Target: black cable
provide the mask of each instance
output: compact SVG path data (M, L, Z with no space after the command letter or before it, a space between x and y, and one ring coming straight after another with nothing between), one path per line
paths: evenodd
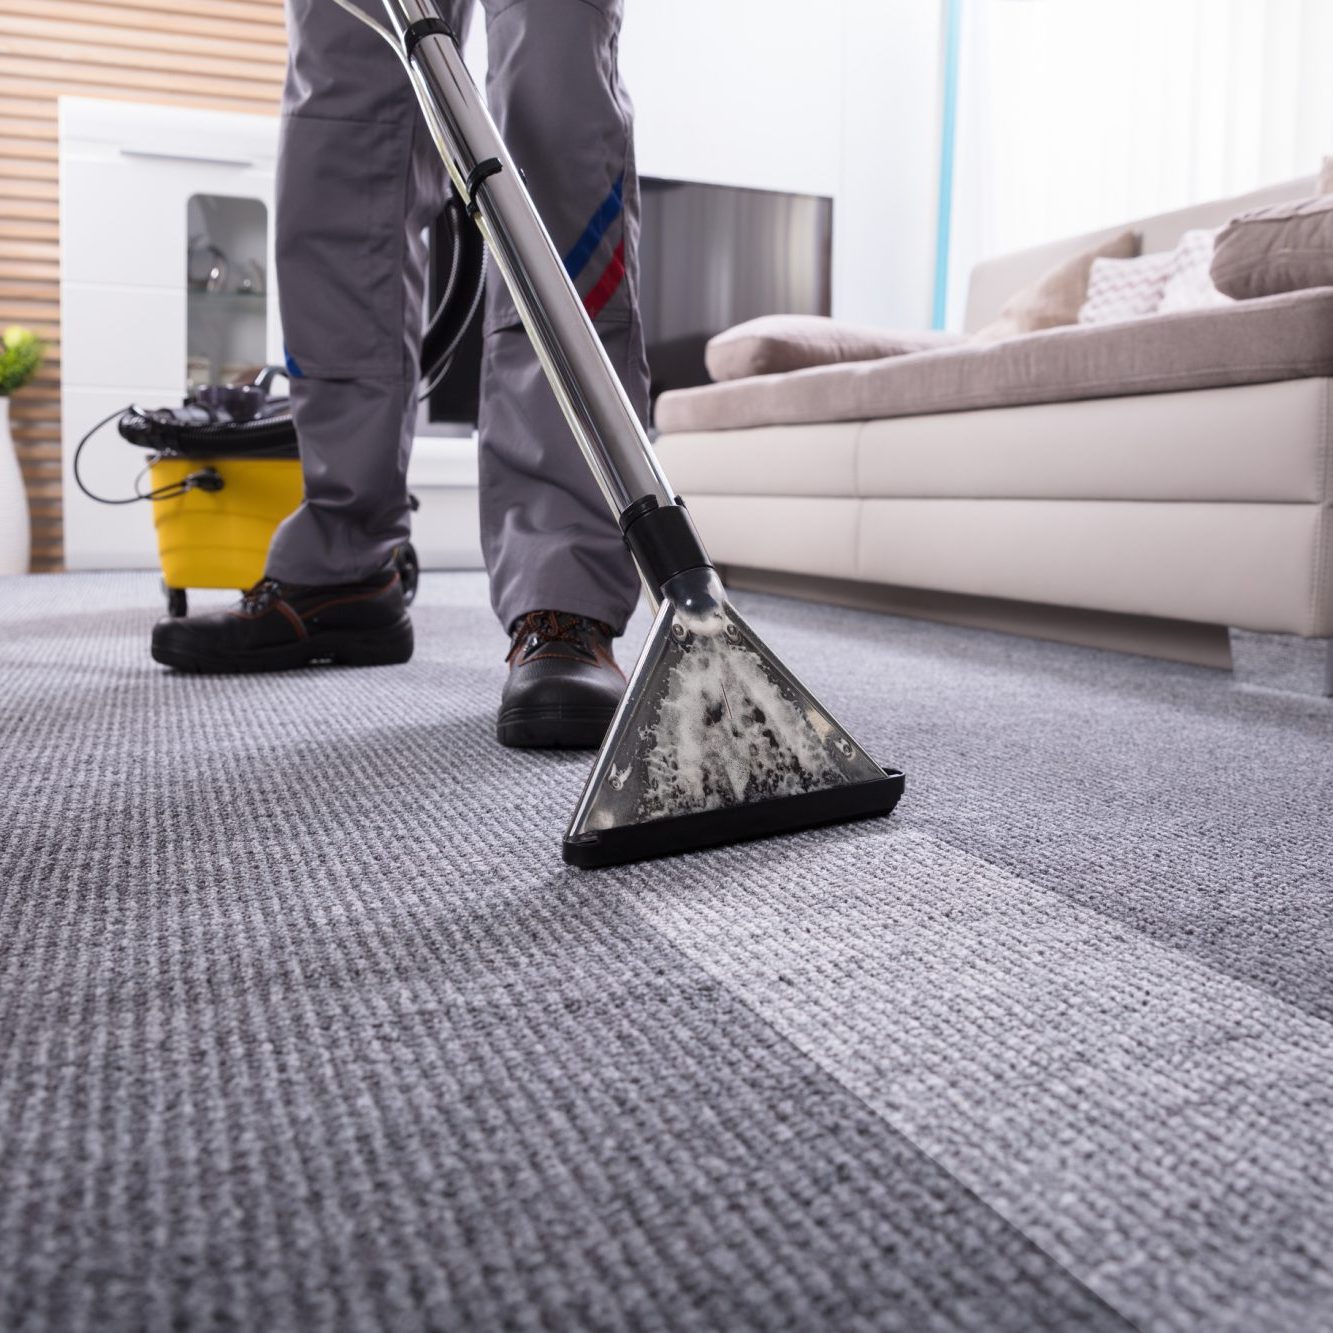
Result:
M119 408L97 423L83 436L76 448L72 463L73 477L80 490L91 499L101 504L118 506L147 501L151 502L177 497L197 488L217 490L222 488L222 479L215 469L205 468L182 479L145 492L140 490L140 483L151 467L151 463L137 473L133 483L134 496L112 499L97 495L88 488L80 475L80 460L84 448L94 435L114 419L136 410L132 404L124 408Z
M151 468L151 464L140 471L135 480L136 499L148 501L158 501L178 497L196 489L215 492L224 488L225 483L220 474L213 468L205 468L188 475L177 482L169 483L147 492L139 491L139 484L143 477Z
M451 249L448 275L445 287L447 299L441 300L422 338L420 359L421 378L427 386L419 393L418 401L423 401L437 388L449 371L451 360L476 317L484 298L488 264L487 252L481 233L467 218L463 202L456 193L451 193L438 225L447 233Z
M143 497L137 493L138 478L142 476L142 472L135 478L136 495L122 499L109 499L93 493L81 479L79 463L83 450L93 435L115 419L135 409L132 404L115 410L92 427L83 437L76 448L72 464L73 477L80 490L93 501L108 505L121 505L139 502Z
M454 207L452 198L440 215L445 219L450 237L450 262L449 271L444 283L441 297L425 326L423 344L429 344L431 332L440 326L449 304L453 297L461 266L462 250L460 210Z
M447 346L439 356L429 381L418 397L418 402L425 401L435 390L449 372L455 355L464 337L476 316L485 294L488 254L483 246L480 258L480 270L467 313L463 317Z

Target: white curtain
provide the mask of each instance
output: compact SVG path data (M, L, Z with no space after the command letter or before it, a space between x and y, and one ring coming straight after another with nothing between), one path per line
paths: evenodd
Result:
M968 271L981 258L1127 220L1317 172L1324 153L1333 153L1333 0L964 0L949 276L949 325L960 325Z

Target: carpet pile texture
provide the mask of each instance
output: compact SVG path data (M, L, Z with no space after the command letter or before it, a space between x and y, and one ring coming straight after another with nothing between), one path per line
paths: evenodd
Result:
M501 750L492 737L505 646L477 575L426 575L416 610L418 654L407 667L222 679L174 677L146 656L160 595L148 574L0 579L0 1328L19 1330L329 1329L942 1330L1333 1330L1333 704L1236 688L1224 673L742 594L745 616L875 756L907 769L908 791L893 818L604 872L566 870L558 846L589 758Z

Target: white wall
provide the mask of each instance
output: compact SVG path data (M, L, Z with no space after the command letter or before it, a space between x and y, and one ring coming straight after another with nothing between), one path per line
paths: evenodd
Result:
M834 314L842 318L901 327L928 326L935 247L942 21L940 0L826 0L821 6L778 0L627 0L620 55L623 76L635 103L638 164L643 174L829 195L834 199Z
M819 6L793 0L627 0L621 43L621 70L635 104L638 165L643 174L827 195L834 198L834 314L846 319L902 327L923 327L929 324L935 252L942 61L942 0L826 0ZM466 48L467 62L480 82L486 67L484 23L474 21Z

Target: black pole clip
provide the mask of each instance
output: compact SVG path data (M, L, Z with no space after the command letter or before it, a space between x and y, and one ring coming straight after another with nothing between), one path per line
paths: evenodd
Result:
M444 19L437 17L418 19L405 28L403 38L405 60L411 61L414 51L421 41L430 36L444 36L457 44L457 38L453 29Z
M478 162L469 172L465 181L466 204L469 217L474 219L479 211L475 198L477 189L489 177L500 173L504 169L499 159L492 157Z

